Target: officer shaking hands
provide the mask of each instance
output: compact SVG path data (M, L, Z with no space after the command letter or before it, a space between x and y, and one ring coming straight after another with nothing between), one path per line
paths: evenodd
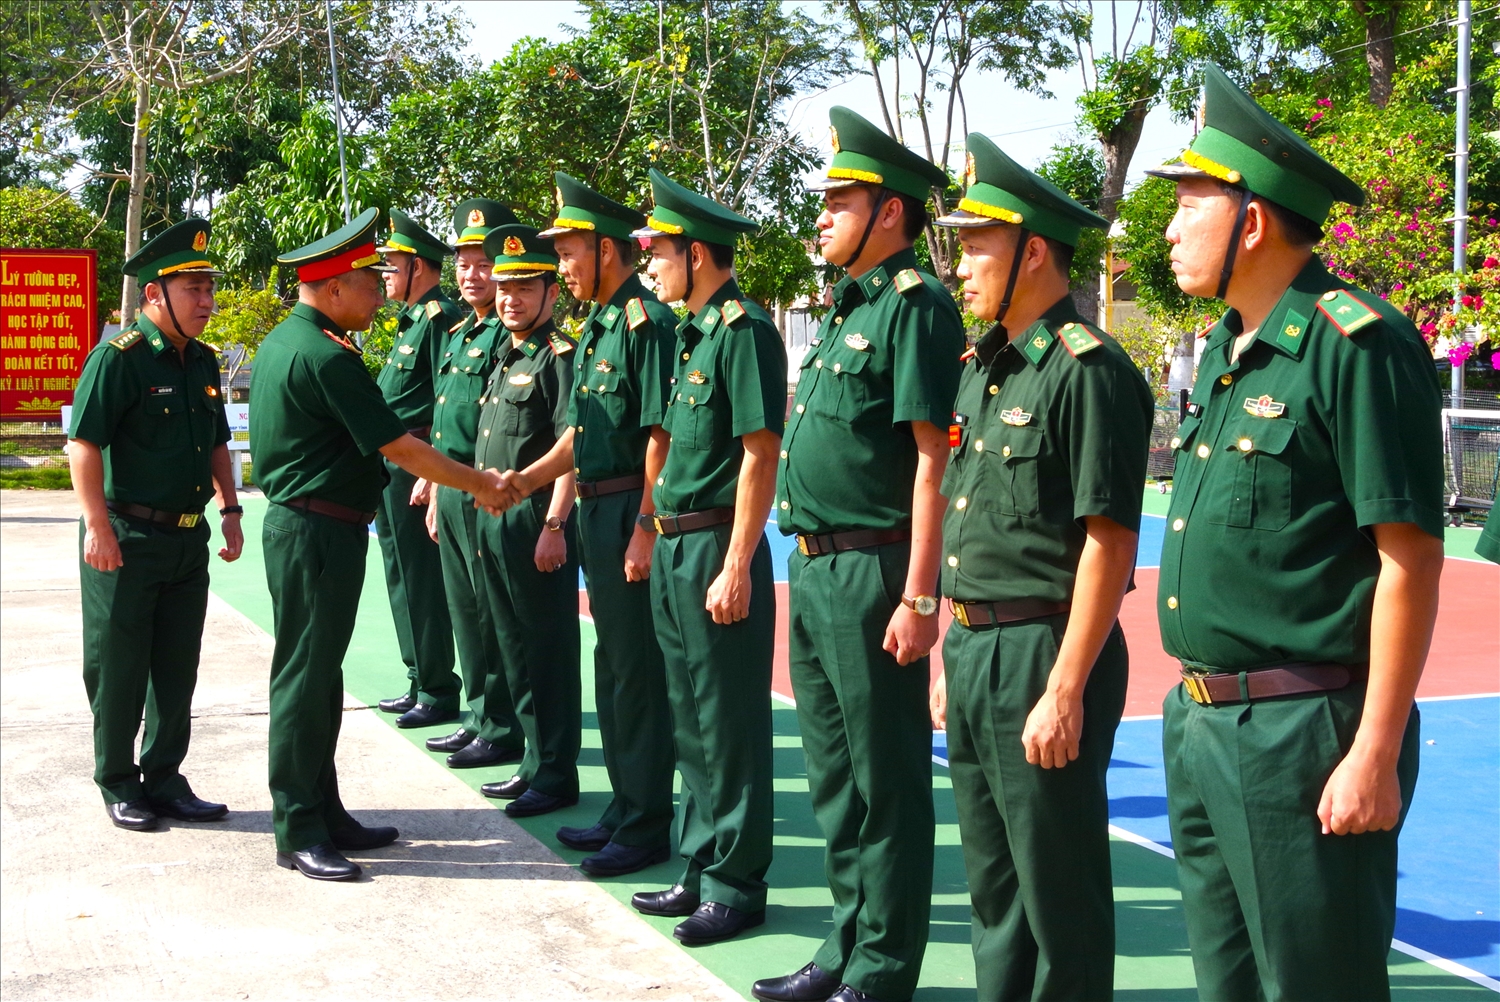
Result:
M80 578L84 642L84 680L94 719L95 781L103 794L110 820L118 827L141 831L157 828L160 816L189 821L215 821L227 814L227 806L198 800L178 770L189 747L191 702L196 683L208 590L208 525L203 512L211 497L221 510L222 560L237 560L243 542L227 443L231 437L224 413L217 355L198 340L213 312L216 270L207 257L210 228L206 221L191 218L174 225L145 244L122 268L142 284L141 310L133 324L89 353L76 389L69 447L72 480L83 514L80 526ZM133 750L145 716L139 765Z

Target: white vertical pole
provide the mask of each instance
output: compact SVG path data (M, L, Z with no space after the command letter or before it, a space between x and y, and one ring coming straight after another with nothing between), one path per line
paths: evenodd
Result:
M348 190L348 183L342 117L340 89L338 75L332 7L332 0L325 2L332 83L333 103L339 158L343 211L345 222L349 222L352 218Z
M1470 53L1472 32L1471 0L1459 0L1457 21L1458 33L1456 104L1456 121L1453 260L1454 281L1453 312L1459 313L1463 284L1463 275L1467 271L1466 246L1468 239L1468 190L1470 87ZM1451 379L1451 407L1463 407L1463 365L1453 365ZM1463 333L1455 328L1455 339Z

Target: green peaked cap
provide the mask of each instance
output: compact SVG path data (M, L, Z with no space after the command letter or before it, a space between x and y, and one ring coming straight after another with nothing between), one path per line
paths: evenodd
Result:
M505 204L492 199L482 198L472 198L461 203L454 209L453 228L456 235L455 247L482 243L489 230L497 226L519 222L513 211Z
M392 208L390 212L391 232L384 245L376 249L383 254L396 253L410 253L440 264L444 257L452 253L452 249L401 210Z
M879 185L924 202L928 199L932 188L946 188L950 180L943 170L910 150L860 115L843 106L833 106L829 112L834 155L824 178L809 185L810 190L820 191L860 184Z
M654 206L643 227L632 232L631 237L647 239L668 235L681 235L691 239L733 247L741 233L753 232L759 229L759 224L679 184L653 168L650 172Z
M1204 70L1204 98L1200 114L1203 127L1177 163L1145 171L1151 175L1175 180L1186 177L1212 177L1238 186L1322 225L1335 200L1362 206L1366 197L1361 187L1313 150L1307 142L1259 106L1252 97L1234 84L1218 66L1207 64Z
M979 133L968 135L965 181L967 190L956 211L936 219L936 225L964 228L990 226L1006 223L1020 225L1030 231L1076 247L1083 227L1107 229L1110 222L1085 207L1046 179L1016 163L987 137Z
M558 261L551 240L541 236L535 228L519 223L498 226L490 230L483 241L484 254L493 262L492 275L495 281L530 279L557 271Z
M543 237L555 237L567 232L591 231L607 236L628 240L632 231L644 225L647 218L643 213L600 194L566 173L556 172L554 177L557 188L558 211L551 227L540 232Z
M197 218L189 218L173 225L147 242L123 264L123 274L136 276L141 287L166 275L189 273L221 275L206 255L211 226L208 221Z
M295 266L299 281L306 282L316 281L363 268L385 271L395 270L384 264L375 244L374 236L380 220L380 209L371 207L365 210L348 223L317 241L277 256L278 264Z

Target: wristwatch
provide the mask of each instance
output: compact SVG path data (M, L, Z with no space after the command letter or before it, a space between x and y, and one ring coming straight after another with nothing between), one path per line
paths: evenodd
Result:
M545 521L545 526L548 530L555 531L560 531L566 526L566 520L555 516L549 516Z
M937 612L939 603L935 596L923 595L909 597L903 594L902 599L902 604L916 612L919 616L928 617L933 615Z
M233 514L243 515L244 511L243 507L239 505L231 505L221 509L220 510L221 517Z

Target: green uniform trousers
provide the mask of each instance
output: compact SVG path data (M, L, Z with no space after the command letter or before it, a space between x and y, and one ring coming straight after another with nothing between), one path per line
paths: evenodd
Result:
M950 767L971 901L977 996L990 1002L1009 1000L1107 1000L1112 998L1115 938L1106 774L1116 730L1123 712L1128 676L1128 652L1118 623L1108 637L1086 683L1079 757L1059 770L1027 764L1021 739L1028 715L1044 692L1068 622L1066 613L981 630L953 624L947 632L943 651L947 690L947 733Z
M277 851L298 851L329 840L330 833L356 824L342 806L334 765L343 709L343 660L354 629L365 570L368 536L367 528L272 503L267 509L262 535L266 576L273 603L275 639L269 690L269 776Z
M882 647L890 617L899 605L909 558L909 543L809 557L795 551L789 556L790 666L814 812L826 841L825 871L834 899L832 930L812 960L822 969L856 989L888 1002L905 1002L915 991L927 943L932 889L935 826L932 796L932 730L927 703L929 659L902 667Z
M444 590L439 547L430 539L425 526L426 508L409 505L411 490L417 478L388 460L383 460L390 479L382 492L376 522L400 656L408 669L409 693L419 701L444 710L458 710L462 688L454 669L453 634Z
M477 517L479 566L483 579L482 593L498 642L500 678L525 737L526 752L516 774L542 793L558 797L576 797L579 791L577 763L581 742L580 641L578 619L578 562L571 518L563 531L567 542L568 560L554 572L542 572L534 563L534 551L543 528L552 491L542 491L496 517L480 511ZM486 707L490 704L495 685L486 687Z
M1395 926L1398 829L1354 835L1323 835L1316 812L1326 781L1352 744L1363 708L1365 684L1359 683L1340 691L1217 706L1199 706L1178 685L1165 697L1163 734L1169 817L1199 995L1206 1002L1271 1002L1390 999L1387 958ZM1414 705L1404 736L1397 769L1402 799L1402 820L1411 801L1418 773L1420 720Z
M196 683L208 588L208 527L205 521L192 529L176 529L111 514L110 522L119 543L124 565L106 574L87 565L81 558L85 529L80 519L80 573L85 687L93 715L95 778L106 803L128 802L146 796L170 802L192 792L178 770L189 747L191 703ZM135 757L135 740L145 716L139 767Z
M469 735L480 737L505 750L519 750L525 741L507 687L498 638L484 593L484 576L479 564L478 513L469 494L445 487L438 489L439 548L444 590L463 681L466 708L460 724Z
M643 492L635 490L582 500L577 517L579 546L597 640L594 655L596 711L613 799L598 823L612 831L612 840L626 846L652 847L668 845L673 811L672 791L675 760L665 667L653 624L650 581L628 582L624 574L625 553L634 530Z
M716 625L704 607L708 588L721 571L732 528L726 525L656 540L651 578L655 628L666 666L678 768L682 779L676 827L685 870L678 883L701 898L755 914L765 909L767 886L764 878L772 859L773 803L770 689L775 627L775 597L768 542L762 537L752 559L749 617L729 625Z

